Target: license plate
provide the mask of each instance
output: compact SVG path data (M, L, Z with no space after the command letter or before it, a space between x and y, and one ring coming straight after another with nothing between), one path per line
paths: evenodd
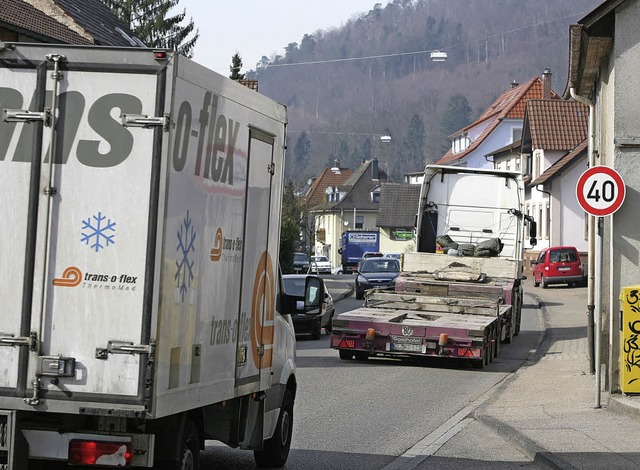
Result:
M568 266L564 266L562 267L558 267L558 271L569 271L571 268Z
M424 350L423 349L423 345L419 344L402 344L404 343L396 344L394 342L393 346L393 350L398 351L415 352L422 353L426 351Z

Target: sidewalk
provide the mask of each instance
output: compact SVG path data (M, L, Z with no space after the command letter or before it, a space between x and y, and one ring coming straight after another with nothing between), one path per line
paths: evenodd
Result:
M609 399L609 392L601 392L601 408L596 409L596 377L589 373L586 326L586 288L572 289L557 287L545 290L528 286L525 302L538 301L546 330L543 339L527 362L488 400L473 413L474 418L490 428L542 468L563 469L640 469L640 400L618 396Z

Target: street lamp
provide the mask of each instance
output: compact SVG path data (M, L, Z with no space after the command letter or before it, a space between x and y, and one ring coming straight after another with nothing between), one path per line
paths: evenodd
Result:
M446 52L438 50L430 52L430 56L431 60L435 62L441 62L446 61L448 56Z

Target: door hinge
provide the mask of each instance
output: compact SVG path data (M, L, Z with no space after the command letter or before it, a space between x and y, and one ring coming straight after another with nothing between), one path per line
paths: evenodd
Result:
M23 123L28 122L42 121L48 128L51 124L51 112L50 108L45 108L44 112L37 112L28 110L10 109L3 109L3 122L21 122Z
M17 346L21 347L28 346L30 351L36 351L38 341L37 337L37 333L35 331L31 332L29 337L17 337L11 334L0 333L0 346L4 346L13 347Z
M108 359L108 354L145 354L149 355L150 359L153 357L155 344L151 343L148 345L135 345L131 342L117 341L109 341L106 348L96 348L95 358L100 359Z
M121 118L122 125L125 127L137 127L148 128L160 126L166 133L169 129L169 125L170 121L169 114L165 113L162 117L151 117L147 115L137 114L123 114Z
M265 350L265 348L263 344L260 344L257 349L258 349L258 352L259 356L264 356Z
M275 171L275 165L274 163L270 163L267 168L269 173L272 175L274 175Z

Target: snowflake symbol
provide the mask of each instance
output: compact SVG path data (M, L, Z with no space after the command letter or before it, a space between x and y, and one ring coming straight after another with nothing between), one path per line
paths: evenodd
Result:
M82 235L81 242L91 246L96 252L98 252L111 244L114 244L115 230L116 223L108 219L99 212L97 214L82 221ZM93 219L95 223L91 223Z
M195 251L194 243L196 238L196 234L189 215L189 210L177 234L178 240L178 245L176 249L182 258L176 262L177 271L175 275L175 279L180 290L182 303L184 302L187 290L191 286L191 282L194 278L193 269L195 262L189 259L189 254Z

